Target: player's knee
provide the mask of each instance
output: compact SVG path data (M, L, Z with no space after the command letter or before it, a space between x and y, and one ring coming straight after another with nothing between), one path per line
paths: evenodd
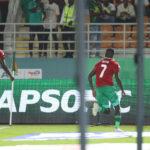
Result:
M116 111L115 114L116 115L120 115L120 111Z
M110 114L110 109L108 107L106 110L105 108L104 114Z
M120 106L118 105L116 106L115 107L115 115L120 115Z

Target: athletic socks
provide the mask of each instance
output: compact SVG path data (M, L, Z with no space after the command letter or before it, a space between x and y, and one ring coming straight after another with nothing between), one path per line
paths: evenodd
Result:
M121 119L121 115L115 115L115 128L119 128Z

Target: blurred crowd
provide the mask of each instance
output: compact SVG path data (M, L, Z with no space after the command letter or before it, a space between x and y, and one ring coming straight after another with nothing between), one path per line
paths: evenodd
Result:
M62 33L62 40L64 41L63 46L65 50L69 50L64 57L67 58L73 58L73 51L75 48L74 42L66 42L69 41L74 41L75 37L74 33L76 24L76 0L20 0L20 4L26 23L34 23L31 25L29 25L31 33L30 36L30 41L33 41L37 34L38 41L49 41L49 34L52 30L52 38L55 42L55 50L59 50L57 34L59 28L63 32L68 32L68 34ZM138 0L87 0L87 5L86 5L90 19L90 23L135 23L137 19L137 4ZM150 14L150 0L144 0L144 14L149 20ZM97 40L101 40L101 34L91 34L90 39L92 41ZM90 31L101 31L101 26L95 25L90 25ZM39 42L39 49L47 50L47 42ZM47 57L47 53L45 50L43 54L40 50L39 57L43 56ZM94 46L96 50L100 49L100 45L99 42ZM29 44L29 49L32 50L33 48L33 43L31 42ZM2 15L0 10L0 20L2 23ZM93 49L93 44L90 44L90 49ZM33 55L32 51L30 51L31 58ZM56 57L58 54L56 51L55 53ZM96 56L100 55L96 52ZM115 26L113 26L113 27L115 31ZM44 33L44 34L39 33L41 32ZM2 39L0 36L0 40Z
M97 22L105 23L110 22L108 23L115 22L135 22L136 20L137 8L137 4L138 0L87 0L89 12L90 17L96 16L94 17L97 18ZM29 22L29 16L30 12L28 11L29 3L29 2L33 1L37 1L35 0L20 0L21 7L23 11L27 22ZM59 16L59 20L60 20L64 6L66 5L64 4L68 5L69 1L70 0L53 0L53 4L54 2L59 8L60 15ZM144 11L144 15L149 17L150 15L150 0L144 0L144 7L145 7ZM50 0L36 0L41 2L39 3L43 3L43 5L48 5L49 1ZM94 21L94 18L92 18L91 21ZM47 9L46 8L47 6L43 8Z
M107 22L112 23L119 22L126 23L131 22L129 23L136 22L137 10L137 4L138 0L90 0L89 5L90 17L94 17L97 18L96 22L100 22L105 23ZM149 17L150 13L150 4L149 0L144 0L144 7L145 7L144 11L144 15ZM94 18L92 19L90 20L95 22Z
M68 51L64 57L65 58L72 58L73 56L73 52L75 48L75 42L74 44L75 38L75 32L76 12L74 0L68 0L64 1L58 0L60 1L50 0L21 0L21 7L24 13L25 19L27 23L32 23L32 25L29 25L31 34L30 33L30 37L29 50L33 50L33 41L37 33L38 41L42 41L44 42L39 42L39 50L45 50L43 54L41 51L39 53L39 57L43 56L47 58L47 51L46 53L48 43L49 39L50 32L52 33L52 37L55 44L55 50L59 49L58 44L58 40L57 35L58 29L61 29L61 31L66 33L62 33L62 38L64 50L68 50ZM30 56L32 57L33 55L32 51L30 51ZM54 55L56 56L58 55L57 50ZM45 32L45 34L41 34L40 32Z

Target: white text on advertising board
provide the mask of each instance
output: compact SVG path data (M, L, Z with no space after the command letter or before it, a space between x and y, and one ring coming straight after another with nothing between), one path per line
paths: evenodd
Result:
M69 113L73 113L79 110L80 104L80 95L78 90L69 90L63 93L63 94L61 97L60 90L54 89L48 89L50 90L46 90L42 93L36 90L22 90L21 92L19 104L19 108L17 108L15 103L14 98L11 98L11 91L9 90L5 90L1 96L0 99L0 111L3 107L3 109L7 109L10 110L11 102L12 99L12 111L15 112L20 112L25 113L27 109L27 107L33 105L37 104L41 99L43 103L50 104L46 106L39 106L40 111L46 113L50 113L55 112L60 108L65 112ZM96 101L94 97L92 95L92 91L90 90L86 90L85 93L85 100L88 101ZM123 108L121 106L121 112L124 113L128 113L130 110L130 106ZM72 106L69 106L70 98L72 96L74 96L74 102ZM118 91L117 93L119 97L119 101L121 101L122 96L121 95L121 91ZM131 91L125 89L126 95L131 96ZM60 98L59 99L57 98L56 97L56 96Z

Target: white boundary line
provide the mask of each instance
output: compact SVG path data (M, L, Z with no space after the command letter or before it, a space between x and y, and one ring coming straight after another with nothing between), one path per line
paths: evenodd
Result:
M18 145L16 146L4 146L0 147L0 150L48 150L52 149L57 150L80 150L80 145ZM116 150L128 150L126 149L133 150L137 150L137 144L135 143L104 143L100 144L87 144L86 146L87 150L101 150L99 149L104 150L111 150L109 149ZM143 150L150 150L150 144L144 143L142 146Z
M2 130L10 127L0 127L0 130Z
M26 141L33 140L31 141L38 140L61 140L65 139L63 140L72 139L80 139L80 133L78 132L57 132L55 133L36 133L20 136L7 139L4 139L4 141ZM86 138L89 139L108 139L115 138L115 139L119 138L136 137L137 137L137 132L87 132L86 134ZM150 137L150 132L143 132L142 135L144 137Z

